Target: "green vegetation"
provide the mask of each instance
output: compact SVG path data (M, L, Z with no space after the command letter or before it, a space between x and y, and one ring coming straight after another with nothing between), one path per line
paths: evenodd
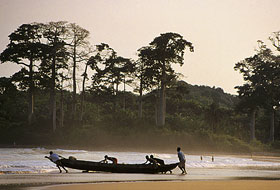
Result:
M5 64L17 63L23 66L21 70L9 78L0 77L0 144L5 145L19 144L24 145L53 146L69 146L94 148L143 149L159 149L163 150L172 149L179 145L190 151L201 151L238 152L249 153L253 151L264 151L275 150L280 148L279 98L279 56L272 54L265 45L256 56L236 64L235 69L242 73L246 82L244 86L238 87L239 97L224 93L221 88L191 85L179 79L180 75L173 70L172 63L183 64L184 49L188 46L192 52L194 47L180 35L175 33L162 34L154 39L149 45L138 50L139 60L134 60L122 57L107 44L103 43L93 47L88 43L89 32L75 24L64 22L51 22L46 24L39 23L25 24L21 26L9 36L10 42L7 47L0 55L1 62ZM82 75L82 81L77 80L77 74ZM270 63L270 67L260 67L266 63ZM258 71L266 71L267 78ZM80 92L76 92L79 85L82 87ZM273 121L271 115L271 108L273 108ZM270 38L275 43L276 38ZM273 122L273 135L271 128ZM128 88L135 91L127 91Z

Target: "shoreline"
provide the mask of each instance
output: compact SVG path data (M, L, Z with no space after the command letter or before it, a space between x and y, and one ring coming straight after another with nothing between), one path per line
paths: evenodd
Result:
M0 144L0 148L31 148L29 149L36 148L55 149L76 150L96 151L123 152L131 152L150 153L154 152L156 153L160 153L177 154L176 150L176 146L174 149L165 149L154 147L150 148L146 148L144 147L140 148L138 147L136 152L135 148L117 148L112 146L98 147L94 148L90 147L68 146L64 145L58 145L54 146L50 145L43 146L33 145L6 145ZM183 152L187 155L192 155L213 156L222 156L243 157L247 157L245 158L255 157L278 158L280 162L280 152L271 152L267 151L259 152L235 152L213 151L193 150L189 150L182 148Z
M223 189L232 190L255 190L278 189L280 185L280 180L265 180L267 179L259 180L254 180L256 179L248 180L240 180L232 179L230 180L199 180L177 181L145 181L123 182L115 182L95 183L73 184L53 185L40 187L36 189L41 190L91 190L132 190L130 189L137 190L164 190L177 189L200 190L225 190ZM35 190L35 186L34 188L28 190Z

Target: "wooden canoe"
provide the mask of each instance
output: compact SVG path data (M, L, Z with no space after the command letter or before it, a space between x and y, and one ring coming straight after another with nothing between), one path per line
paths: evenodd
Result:
M98 171L116 173L147 173L151 174L160 173L165 173L169 171L171 174L171 170L175 169L178 165L180 163L176 163L158 166L159 165L147 164L115 164L95 162L91 161L77 160L62 159L60 160L62 164L62 165L68 168L76 169L86 171Z

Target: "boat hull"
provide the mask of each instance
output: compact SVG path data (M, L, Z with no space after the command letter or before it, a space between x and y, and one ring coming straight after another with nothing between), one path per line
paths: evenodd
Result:
M77 160L61 159L61 161L62 165L68 168L76 169L86 171L98 171L116 173L148 173L152 174L157 173L165 173L169 171L170 172L177 167L178 163L164 165L160 166L149 164L111 164L96 162L91 161Z

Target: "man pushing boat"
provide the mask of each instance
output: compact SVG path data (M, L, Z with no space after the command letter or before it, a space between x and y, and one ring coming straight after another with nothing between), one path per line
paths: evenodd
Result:
M154 160L160 165L165 165L164 160L157 158L152 155L150 155L150 158Z
M108 163L108 159L110 162L111 160L113 164L117 164L118 161L117 158L113 157L110 157L106 155L105 156L104 158L106 158L100 162L103 163Z
M164 160L157 158L156 158L152 155L150 155L150 158L147 154L146 156L146 162L143 164L150 163L148 164L161 165L161 166L165 165L164 162Z
M61 174L62 172L63 171L59 168L62 167L65 171L67 174L68 172L67 168L66 170L65 168L62 164L60 158L64 158L63 157L57 154L52 152L52 151L49 152L50 156L49 157L47 156L44 157L47 158L54 163L55 163L58 168Z

